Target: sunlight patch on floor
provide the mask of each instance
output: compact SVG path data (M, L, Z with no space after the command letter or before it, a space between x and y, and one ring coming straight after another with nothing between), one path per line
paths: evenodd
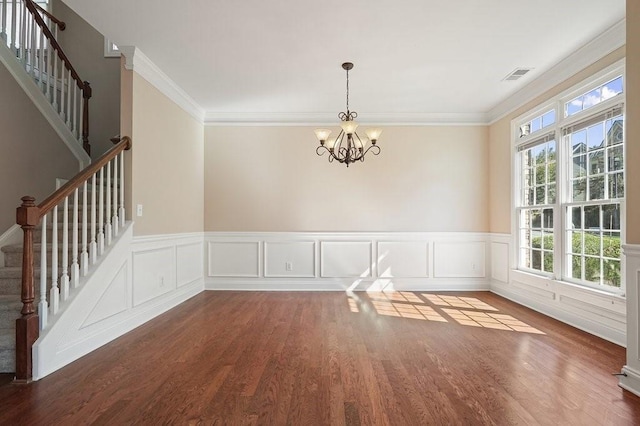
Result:
M363 307L372 306L375 314L385 316L424 320L445 323L452 323L467 326L525 333L540 334L546 334L510 315L499 313L498 309L476 298L471 297L423 293L419 295L411 292L368 292L369 303L365 304L364 300L358 298ZM353 295L348 298L349 308L352 313L360 313L361 310ZM363 310L368 312L369 308Z

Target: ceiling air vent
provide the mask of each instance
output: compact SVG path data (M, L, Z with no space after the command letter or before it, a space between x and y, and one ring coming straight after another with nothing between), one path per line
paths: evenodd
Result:
M515 81L520 79L521 78L533 69L534 68L517 68L506 76L502 81Z

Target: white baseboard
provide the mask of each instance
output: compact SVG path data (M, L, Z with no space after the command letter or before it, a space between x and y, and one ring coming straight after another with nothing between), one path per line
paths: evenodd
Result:
M491 284L491 292L562 322L589 333L624 347L626 344L626 333L622 330L608 327L601 322L585 316L579 316L560 308L556 307L549 301L545 301L535 298L514 290L512 286L494 281Z
M640 396L640 372L626 365L621 369L622 376L619 376L619 386L628 391L633 393L638 396Z

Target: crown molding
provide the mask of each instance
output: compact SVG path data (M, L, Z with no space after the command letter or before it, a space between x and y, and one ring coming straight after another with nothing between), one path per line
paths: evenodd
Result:
M127 70L133 70L144 78L156 88L199 122L203 122L205 114L204 110L182 89L154 63L135 46L119 46L119 48L125 58L125 63L124 65Z
M492 124L566 80L607 55L626 44L626 17L611 27L552 67L530 83L491 109L487 114L487 123Z
M204 123L208 126L304 126L335 125L339 120L336 113L243 113L213 112L209 111L205 114ZM372 124L390 126L414 126L487 125L487 115L483 113L361 113L358 121L362 124Z

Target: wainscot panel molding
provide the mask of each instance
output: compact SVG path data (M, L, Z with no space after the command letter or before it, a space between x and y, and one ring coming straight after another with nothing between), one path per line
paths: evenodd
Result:
M486 272L490 266L488 249L489 233L423 233L355 232L351 233L315 232L260 233L224 232L209 232L204 235L207 264L206 289L215 290L319 291L367 290L372 291L392 290L421 291L471 290L489 290L489 281ZM434 247L442 247L439 259L434 259ZM455 256L447 256L447 249L458 249ZM434 276L430 270L446 271L440 276Z
M623 346L627 345L627 301L623 296L581 286L517 270L512 236L507 234L493 234L490 238L491 272L490 287L491 291L506 298L573 326ZM627 291L630 285L627 278Z
M623 388L639 396L640 396L640 321L638 314L640 306L640 245L630 245L623 245L623 251L626 262L623 262L626 274L626 286L628 310L627 323L627 360L626 365L621 369L624 376L620 376L620 380L619 385Z
M40 379L174 307L204 290L202 267L204 259L202 233L188 234L159 235L133 238L133 224L129 223L121 231L121 237L108 248L109 252L96 266L79 289L71 297L63 310L59 312L52 327L42 332L33 349L34 364L33 371L34 379Z

